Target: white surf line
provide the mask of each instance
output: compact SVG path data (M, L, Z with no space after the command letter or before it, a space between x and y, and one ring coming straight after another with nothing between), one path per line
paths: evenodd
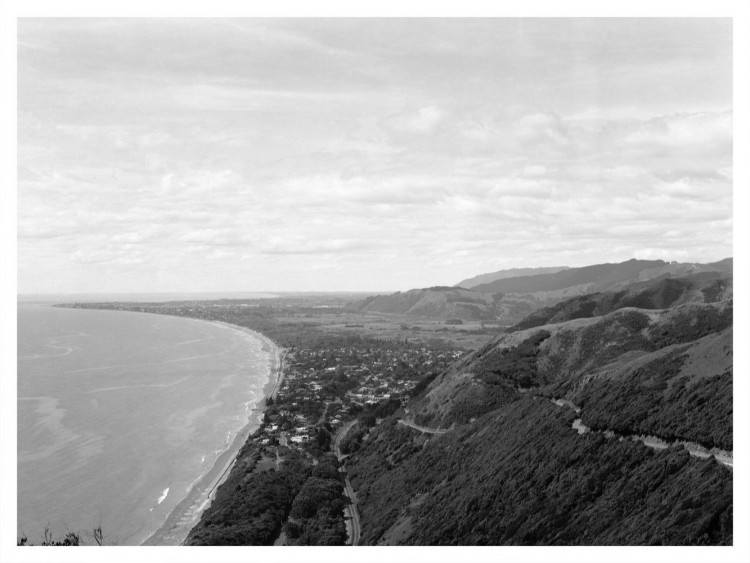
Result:
M85 392L85 394L89 394L106 391L141 388L166 388L171 387L190 379L189 375L169 383L159 384L142 384L117 386L98 388Z
M216 336L209 336L209 337L197 339L193 339L180 342L175 345L177 346L181 346L189 344L198 343L209 342L207 341L215 340Z
M72 353L74 349L74 347L56 345L54 344L47 344L44 346L57 350L64 350L64 352L55 356L51 356L57 358L61 357L66 356Z
M166 498L169 492L169 487L168 487L163 490L162 495L158 498L157 503L158 504L154 506L149 509L149 512L152 512L156 506L160 505Z
M179 358L168 360L164 362L165 364L192 360L196 359L207 358L218 356L227 353L227 349L223 351L210 354L200 355L188 357Z

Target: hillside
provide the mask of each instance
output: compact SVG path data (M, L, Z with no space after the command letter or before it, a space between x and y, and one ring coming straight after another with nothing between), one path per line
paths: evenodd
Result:
M733 260L731 258L718 262L707 264L695 264L667 263L661 260L639 260L633 259L620 263L595 265L578 268L572 268L555 273L510 278L479 285L473 288L476 292L491 293L531 293L557 291L569 288L577 288L579 294L620 289L628 285L653 279L662 276L677 277L711 271L731 274Z
M595 293L647 289L647 284L671 278L686 277L698 284L702 283L702 275L707 280L731 278L733 260L729 259L709 264L686 264L673 262L634 260L616 264L601 264L578 268L562 269L554 273L513 276L477 285L470 289L443 286L375 296L350 304L348 311L379 313L448 320L455 319L495 322L507 325L517 324L539 309L553 307L562 301ZM665 298L677 289L665 282ZM696 290L685 299L700 301ZM507 275L523 273L521 269L504 271ZM665 306L657 298L654 302L655 307ZM725 298L724 294L704 300ZM604 314L606 307L596 314ZM722 292L721 287L712 290ZM584 307L590 307L587 300ZM642 306L634 302L633 306Z
M598 291L609 288L613 285L620 283L637 280L637 276L643 271L665 266L666 262L659 260L637 260L633 259L622 263L608 264L600 264L578 268L572 268L555 273L509 278L475 286L475 291L490 293L530 293L546 291L554 291L577 286L585 286L585 291Z
M493 319L496 315L495 301L492 296L461 288L447 287L434 287L425 289L416 289L405 292L400 292L390 295L382 295L374 296L350 305L351 310L362 312L373 312L450 319L474 320Z
M718 272L708 272L680 278L662 277L652 280L631 285L626 289L615 292L610 291L584 295L563 301L553 306L540 309L531 314L508 331L520 330L552 323L558 323L574 319L601 316L625 307L635 307L645 309L660 309L690 302L700 302L711 303L731 298L733 293L732 276Z
M363 545L691 545L732 543L732 473L712 460L697 460L679 447L657 452L636 442L612 440L597 432L579 436L571 427L573 412L525 396L445 435L427 435L388 420L376 429L348 466L359 501Z
M525 276L530 276L544 274L552 274L569 268L562 265L562 267L517 268L507 269L480 275L464 280L456 284L456 287L460 287L468 289L472 289L479 285L489 283L497 280Z
M364 544L497 544L514 545L609 544L730 544L732 540L732 471L713 458L700 459L678 444L660 451L626 437L643 435L692 443L701 451L732 450L732 299L717 300L731 293L731 284L704 301L686 298L696 289L700 293L722 276L678 283L673 296L668 280L662 289L652 282L641 297L658 308L621 307L602 315L554 322L501 335L437 376L403 409L372 430L346 464L359 499ZM604 311L620 302L610 296L589 301ZM443 429L438 435L428 429Z

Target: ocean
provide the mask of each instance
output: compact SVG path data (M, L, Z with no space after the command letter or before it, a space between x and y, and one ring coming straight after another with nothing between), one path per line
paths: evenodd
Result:
M169 514L220 459L243 427L246 432L254 405L263 398L263 387L268 381L271 352L254 335L219 324L184 318L129 312L59 308L36 304L18 303L18 535L26 535L31 543L39 543L45 527L57 538L69 531L87 532L101 525L107 544L139 545L164 524Z

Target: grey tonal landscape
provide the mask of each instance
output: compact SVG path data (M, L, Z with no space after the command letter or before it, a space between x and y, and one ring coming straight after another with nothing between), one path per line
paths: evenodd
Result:
M324 546L730 546L735 545L733 404L733 40L731 18L400 18L60 19L23 18L18 21L18 545Z

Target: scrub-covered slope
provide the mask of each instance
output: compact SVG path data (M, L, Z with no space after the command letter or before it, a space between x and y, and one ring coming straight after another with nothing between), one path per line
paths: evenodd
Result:
M359 498L363 543L442 544L724 544L732 542L732 470L713 458L699 459L678 444L660 451L627 437L642 434L697 443L708 449L732 450L732 300L675 300L668 309L619 308L602 316L581 318L537 326L500 336L439 375L401 411L372 429L346 464ZM579 435L572 422L578 418L593 430Z

